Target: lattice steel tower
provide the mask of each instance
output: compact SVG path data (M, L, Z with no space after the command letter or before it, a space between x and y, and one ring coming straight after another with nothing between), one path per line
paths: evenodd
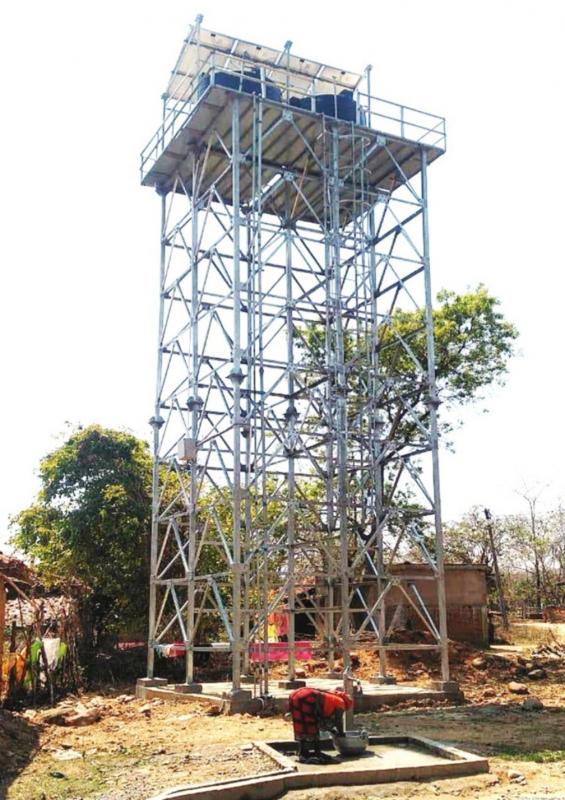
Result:
M444 119L370 96L370 67L362 76L294 56L289 41L281 52L202 29L199 18L184 43L164 97L163 122L142 154L142 183L156 188L161 204L160 306L157 381L153 425L155 455L151 567L149 677L153 677L155 652L174 641L186 654L186 683L194 685L194 653L227 650L231 655L233 690L237 693L254 657L268 661L269 617L278 609L288 620L288 678L295 679L296 626L307 624L331 671L338 654L347 667L352 647L371 646L380 652L380 680L386 680L386 650L399 648L388 598L395 594L429 634L423 644L402 643L403 649L431 648L441 652L443 681L449 680L439 484L437 415L428 241L427 166L445 151ZM408 557L428 565L427 578L435 583L434 603L425 603L411 574L394 566Z

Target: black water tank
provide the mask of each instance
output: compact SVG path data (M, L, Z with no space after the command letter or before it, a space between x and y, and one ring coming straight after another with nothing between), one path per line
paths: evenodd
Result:
M240 77L229 73L221 72L215 72L214 77L214 84L228 88L239 90L240 88ZM198 97L202 96L210 84L210 73L202 73L199 77L198 82L197 93Z
M347 121L356 122L357 118L357 105L353 98L353 92L348 90L344 90L337 95L331 94L322 94L314 96L314 101L315 111L322 114ZM290 105L308 110L312 109L311 97L291 97L289 101Z
M245 71L242 83L242 91L249 94L261 94L261 76L259 67ZM270 81L266 80L265 83L265 87L266 97L277 102L281 102L281 90Z
M217 85L251 94L261 94L261 82L259 69L251 69L244 72L243 76L219 71L214 73L214 85ZM270 81L266 81L266 97L277 102L281 102L281 90ZM197 92L198 97L202 96L211 82L210 73L202 73L199 77L198 81Z

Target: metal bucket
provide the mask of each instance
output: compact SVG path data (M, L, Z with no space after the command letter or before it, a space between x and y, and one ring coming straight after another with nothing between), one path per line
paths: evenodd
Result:
M351 756L360 755L367 749L369 742L369 736L365 729L358 730L346 731L343 736L334 736L333 738L336 749L344 756Z

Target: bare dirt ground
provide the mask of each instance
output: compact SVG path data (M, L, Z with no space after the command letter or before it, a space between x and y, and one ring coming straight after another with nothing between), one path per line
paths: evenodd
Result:
M101 718L79 728L48 723L50 711L0 712L0 797L9 800L140 800L179 784L204 782L272 771L271 762L248 745L251 741L291 737L290 721L280 717L260 718L243 715L212 717L204 704L145 702L124 695L124 689L87 696L79 698L86 710ZM288 800L341 800L347 798L479 798L486 800L510 797L565 798L565 660L539 656L532 659L530 649L482 652L454 644L452 656L454 674L460 681L468 702L456 708L444 702L426 708L413 705L357 716L357 721L376 733L419 734L490 757L491 774L472 777L343 789L312 790L289 793ZM402 679L425 684L437 669L431 661L405 657L392 668ZM358 675L375 669L369 655L359 653ZM523 710L522 704L535 696L545 707L537 711ZM519 695L509 687L510 682L521 683L527 692ZM542 669L543 677L527 677L535 669Z
M133 699L123 702L115 694L102 696L85 696L80 699L88 709L93 701L103 714L100 720L87 726L75 728L48 724L42 720L42 713L4 714L0 728L8 733L6 748L0 737L0 776L6 770L12 771L12 783L1 796L13 800L66 800L82 798L112 800L141 800L166 788L181 784L213 781L273 771L272 761L244 746L250 742L288 734L288 723L279 718L263 719L243 715L207 717L207 706L199 704L148 702ZM30 761L28 739L33 733L37 738ZM60 760L65 752L74 754L72 760ZM18 749L23 749L22 763L18 765ZM11 718L6 731L6 717Z

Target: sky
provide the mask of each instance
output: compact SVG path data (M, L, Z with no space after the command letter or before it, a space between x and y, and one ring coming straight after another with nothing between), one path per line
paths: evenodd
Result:
M205 27L279 48L290 38L296 54L358 72L371 62L373 94L447 117L448 150L429 171L431 254L434 287L463 291L482 282L501 300L501 309L521 333L505 387L491 390L484 402L465 412L450 453L443 448L441 466L444 519L454 519L475 504L486 505L499 514L526 510L517 490L534 487L547 509L565 497L565 431L560 410L565 388L561 324L565 287L562 236L565 160L556 154L565 123L562 44L565 4L555 1L376 0L332 6L328 2L287 0L285 4L199 0L198 5L178 0L100 0L96 3L34 0L4 5L0 30L0 78L2 177L0 228L0 327L2 451L0 466L0 544L7 539L8 517L30 503L38 489L37 467L42 456L59 445L71 425L96 423L129 430L148 439L153 400L157 318L159 201L153 190L139 186L139 153L158 126L162 94L191 21L202 12Z

